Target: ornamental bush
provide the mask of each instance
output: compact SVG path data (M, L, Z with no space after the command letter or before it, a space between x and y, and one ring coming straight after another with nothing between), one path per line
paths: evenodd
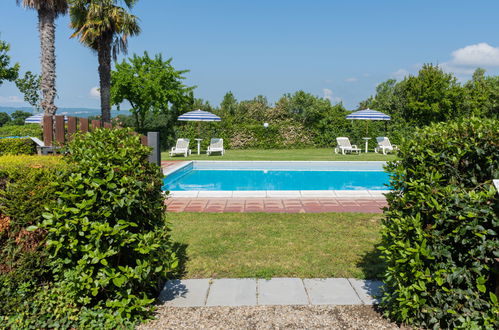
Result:
M42 227L47 233L47 247L50 254L50 265L57 283L56 287L80 308L97 310L102 309L114 317L133 321L141 319L149 313L151 304L155 299L164 281L177 266L177 259L173 251L165 216L164 196L161 190L163 174L158 166L148 162L150 148L142 145L138 136L132 135L130 130L98 129L92 133L76 135L68 147L68 154L65 158L71 170L67 175L54 183L58 202L47 209Z
M36 150L34 142L30 139L22 138L0 138L0 156L5 155L28 155L35 154Z
M385 289L381 304L387 316L399 322L429 328L499 328L499 303L495 293L497 273L495 258L499 258L499 196L492 184L492 179L499 178L499 120L472 118L455 122L435 124L417 131L414 136L403 144L399 154L400 160L388 164L387 169L391 174L391 184L393 191L387 195L388 204L382 224L382 253L387 265L387 270L384 276Z

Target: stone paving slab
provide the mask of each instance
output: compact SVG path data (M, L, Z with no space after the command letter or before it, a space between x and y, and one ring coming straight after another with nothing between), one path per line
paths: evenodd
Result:
M304 284L312 304L317 305L357 305L363 303L347 279L343 278L328 278L326 279L304 279Z
M179 307L192 307L205 306L209 288L210 288L210 279L187 279L185 280L173 280L167 281L163 289L160 294L159 299L161 302L165 302L166 306Z
M252 306L257 304L256 289L257 284L256 279L215 279L211 285L206 304L206 306Z
M166 283L159 298L166 306L175 307L222 306L288 305L360 305L364 304L369 305L378 303L377 297L380 292L381 282L376 281L340 278L314 279L284 278L273 278L269 280L244 278L246 279L201 279L171 280Z
M381 281L368 281L350 278L348 280L364 304L368 305L377 304L380 302L381 289L382 283Z
M309 302L302 280L298 278L275 278L268 280L258 279L258 305L307 305Z

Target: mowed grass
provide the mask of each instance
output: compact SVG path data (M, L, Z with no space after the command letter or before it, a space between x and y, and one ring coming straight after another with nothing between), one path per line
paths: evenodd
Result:
M296 214L242 213L169 213L168 218L173 227L172 234L182 261L179 277L188 278L230 278L257 277L261 278L282 277L318 278L335 277L377 278L383 269L376 246L380 239L380 215L374 214L345 213Z
M333 148L307 149L271 149L267 150L263 149L231 150L227 150L224 156L217 154L207 156L204 151L198 156L196 152L196 148L192 148L192 155L185 157L177 155L171 158L167 152L162 152L161 156L162 160L235 160L248 161L257 160L280 161L368 161L382 161L395 160L397 157L393 154L384 155L372 152L357 154L349 154L343 155L339 154L335 154Z

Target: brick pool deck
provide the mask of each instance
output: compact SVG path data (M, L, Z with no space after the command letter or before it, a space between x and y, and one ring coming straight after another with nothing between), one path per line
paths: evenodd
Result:
M168 197L165 202L167 206L167 211L172 212L211 212L215 213L232 212L254 212L277 213L311 213L336 212L382 213L382 209L388 205L384 197L375 197L369 198L363 197L341 198L323 198L319 197L313 198L257 198L253 197L243 198L195 197L197 198L181 197ZM180 161L161 161L162 168L178 165Z

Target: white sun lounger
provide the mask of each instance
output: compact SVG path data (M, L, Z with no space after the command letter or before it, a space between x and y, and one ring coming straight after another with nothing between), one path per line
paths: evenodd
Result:
M36 147L38 155L46 155L50 153L53 153L60 149L60 147L46 146L43 141L35 137L30 137L30 138L36 145Z
M375 149L375 152L378 153L381 151L385 156L388 152L393 152L394 150L398 150L398 148L396 145L392 145L388 137L376 137L378 145Z
M356 146L358 145L351 145L351 144L348 137L340 137L336 138L338 146L334 149L336 154L337 153L341 152L344 156L347 152L353 153L351 152L356 152L359 154L361 150Z
M189 148L189 144L190 140L188 139L177 139L176 146L171 148L171 150L169 153L170 157L176 154L182 154L186 157L191 154L191 150Z
M207 155L209 155L215 152L220 152L223 157L224 153L223 139L217 138L212 138L210 142L210 144L207 150Z

